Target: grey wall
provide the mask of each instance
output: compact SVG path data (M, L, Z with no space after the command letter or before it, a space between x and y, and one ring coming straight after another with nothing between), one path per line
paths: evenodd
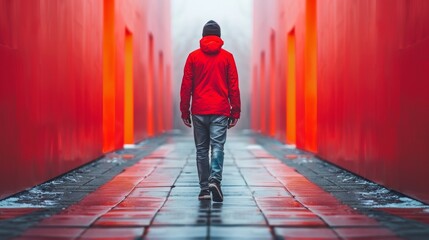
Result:
M199 48L199 41L202 36L202 29L205 23L210 20L214 20L221 26L221 37L225 43L223 48L233 53L236 60L239 76L242 106L242 115L236 129L249 129L249 113L251 70L251 54L252 32L253 24L252 20L253 12L253 0L218 0L214 1L204 0L172 0L172 28L173 74L173 95L175 100L174 105L175 128L186 129L181 121L179 105L180 101L180 88L184 65L189 52Z

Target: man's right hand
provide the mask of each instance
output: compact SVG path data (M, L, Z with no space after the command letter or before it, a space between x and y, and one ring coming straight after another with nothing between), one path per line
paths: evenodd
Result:
M189 118L187 119L182 119L184 123L187 127L191 128L191 119Z

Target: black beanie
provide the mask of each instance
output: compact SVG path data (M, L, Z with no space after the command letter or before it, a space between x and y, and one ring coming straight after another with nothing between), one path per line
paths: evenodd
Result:
M215 21L211 20L204 25L202 35L204 37L210 35L214 35L219 37L221 36L221 32L220 27Z

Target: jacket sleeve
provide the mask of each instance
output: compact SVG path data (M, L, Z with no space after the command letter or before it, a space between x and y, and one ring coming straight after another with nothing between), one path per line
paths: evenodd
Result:
M240 96L239 83L237 70L235 62L233 55L232 54L229 61L228 76L228 85L229 99L231 107L231 112L230 117L235 118L233 119L238 119L240 118L241 106Z
M192 93L193 81L193 75L192 64L191 55L189 55L186 61L184 69L184 73L183 75L180 94L181 98L180 104L181 116L182 119L186 119L190 118L190 102Z

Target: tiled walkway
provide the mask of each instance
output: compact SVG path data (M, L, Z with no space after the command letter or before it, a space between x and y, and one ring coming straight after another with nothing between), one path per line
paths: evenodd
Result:
M251 136L244 135L239 137L229 137L227 141L224 168L224 180L222 184L225 198L224 203L215 203L208 201L198 201L197 196L199 191L196 168L193 140L191 136L182 137L178 136L172 137L150 154L140 160L82 199L63 210L42 220L28 229L15 239L100 239L177 239L358 239L401 239L381 222L347 205L274 156L268 152ZM286 158L296 158L286 154Z

